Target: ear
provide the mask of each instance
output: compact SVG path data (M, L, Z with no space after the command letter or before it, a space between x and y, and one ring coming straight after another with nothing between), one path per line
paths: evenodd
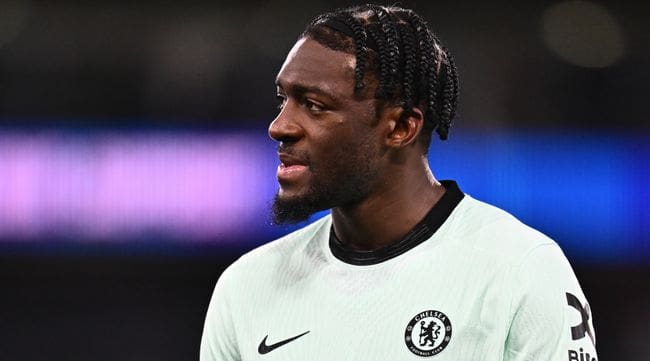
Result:
M410 111L405 111L401 106L397 106L385 110L385 114L388 119L388 129L385 140L386 141L386 145L392 148L402 148L415 143L423 127L424 117L423 113L419 108L415 107Z

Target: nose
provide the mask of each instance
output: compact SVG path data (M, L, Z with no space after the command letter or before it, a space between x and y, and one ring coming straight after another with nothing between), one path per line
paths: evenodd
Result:
M290 102L286 102L284 106L274 120L270 123L268 131L269 136L274 140L280 142L296 142L302 135L302 129L297 122L297 116L296 112L292 110L292 106Z

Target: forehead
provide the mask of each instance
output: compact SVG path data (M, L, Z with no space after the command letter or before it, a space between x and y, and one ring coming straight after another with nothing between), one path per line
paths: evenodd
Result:
M315 87L325 91L342 95L352 96L354 87L354 75L355 59L354 55L330 49L309 38L301 38L293 47L289 53L276 79L276 83L283 88L288 88L292 86Z

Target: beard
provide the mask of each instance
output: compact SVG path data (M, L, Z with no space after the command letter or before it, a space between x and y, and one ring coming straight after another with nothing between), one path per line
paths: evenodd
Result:
M293 224L305 221L314 213L335 207L352 205L360 202L368 196L372 187L372 181L375 177L375 171L371 168L370 156L366 153L361 152L352 157L350 151L339 157L333 156L328 157L336 161L331 164L309 164L312 172L311 180L306 191L301 195L290 197L281 197L279 192L275 195L272 206L272 220L275 225Z
M313 214L319 211L324 210L329 208L329 206L323 202L323 200L315 190L310 188L307 194L301 197L281 198L278 193L275 195L272 206L272 220L274 224L278 225L299 223L308 219Z

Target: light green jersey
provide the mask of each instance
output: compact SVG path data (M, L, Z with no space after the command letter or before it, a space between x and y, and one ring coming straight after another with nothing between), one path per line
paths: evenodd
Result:
M380 262L353 264L336 256L332 249L330 216L244 255L224 272L217 283L206 317L200 353L201 361L265 360L299 361L430 360L442 361L481 360L596 361L595 340L589 307L569 263L556 243L503 211L462 194L461 200L450 209L433 235L415 246Z

